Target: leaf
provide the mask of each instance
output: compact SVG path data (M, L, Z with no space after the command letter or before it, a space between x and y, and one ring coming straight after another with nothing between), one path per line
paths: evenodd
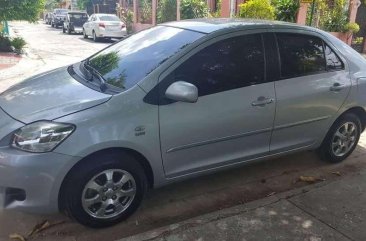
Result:
M50 223L49 221L45 221L35 226L30 234L28 234L28 237L30 237L34 234L40 233L41 232L52 227L63 224L64 222L65 224L65 221L61 221L53 223ZM39 228L36 228L37 227Z
M300 176L298 179L298 181L300 181L308 183L314 183L320 181L324 181L326 180L321 178L310 176Z
M12 234L10 234L9 237L10 239L22 241L26 241L26 240L23 236L16 233Z
M47 220L43 220L43 221L37 224L33 227L32 231L28 233L28 237L32 236L34 234L38 233L44 229L45 229L50 225L48 221Z
M336 175L338 176L341 176L342 174L338 171L330 173Z

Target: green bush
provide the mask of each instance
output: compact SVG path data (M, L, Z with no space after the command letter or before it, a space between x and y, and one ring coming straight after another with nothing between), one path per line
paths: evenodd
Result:
M245 3L239 5L239 17L245 18L264 19L272 20L275 19L275 9L271 4L269 0L250 0Z
M332 4L333 5L330 5L325 2L321 3L324 5L322 10L321 13L320 24L320 28L326 31L331 32L344 32L345 27L348 22L348 12L346 8L347 1L345 0L334 0ZM324 1L326 0L323 0L320 2Z
M20 53L23 49L26 44L25 40L24 39L20 37L15 37L17 38L13 38L11 41L11 45L15 48L16 52Z
M141 19L142 23L151 23L152 11L152 1L150 0L140 0L141 12Z
M206 1L198 0L182 0L181 5L181 19L203 18L209 16L209 10Z
M11 46L11 40L7 37L4 36L0 34L0 52L10 52L12 51Z
M297 13L300 7L300 3L299 0L273 0L272 2L273 6L274 4L275 10L276 19L282 21L292 22L296 22L296 19Z
M352 34L358 33L360 30L360 26L356 23L347 23L344 27L344 32L346 32Z
M181 3L181 9L180 7L181 15L181 19L203 18L209 16L209 9L205 0L182 0ZM176 4L176 0L160 0L159 3L157 18L158 23L161 23L171 21L176 21L177 14Z
M159 4L158 9L157 18L157 22L160 23L172 21L175 21L177 16L176 13L177 13L177 9L176 0L162 0L157 4Z

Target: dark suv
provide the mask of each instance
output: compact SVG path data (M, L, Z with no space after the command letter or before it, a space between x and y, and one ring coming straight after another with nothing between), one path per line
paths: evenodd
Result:
M71 34L73 32L78 33L82 33L83 31L83 25L88 19L88 14L84 12L76 11L72 12L68 12L65 17L64 19L63 28L63 33L68 32L66 33Z
M68 11L67 9L54 9L52 16L51 25L53 27L57 28L59 26L63 26L63 22L66 15Z

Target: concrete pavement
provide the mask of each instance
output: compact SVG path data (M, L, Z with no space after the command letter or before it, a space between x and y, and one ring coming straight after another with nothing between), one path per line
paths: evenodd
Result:
M121 241L138 241L143 240L156 241L161 240L187 241L196 240L203 241L216 240L271 241L275 240L288 241L302 241L341 240L362 241L366 240L366 172L364 171L352 177L348 177L334 182L327 182L287 192L267 198L202 216L179 223L174 224L141 234L120 240Z

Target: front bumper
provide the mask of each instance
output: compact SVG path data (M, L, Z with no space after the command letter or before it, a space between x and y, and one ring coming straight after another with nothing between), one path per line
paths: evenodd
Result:
M58 211L58 197L60 188L63 180L67 173L76 162L78 158L52 152L48 153L29 153L21 151L8 147L2 147L0 150L0 209L15 209L23 211L41 213L50 213Z

